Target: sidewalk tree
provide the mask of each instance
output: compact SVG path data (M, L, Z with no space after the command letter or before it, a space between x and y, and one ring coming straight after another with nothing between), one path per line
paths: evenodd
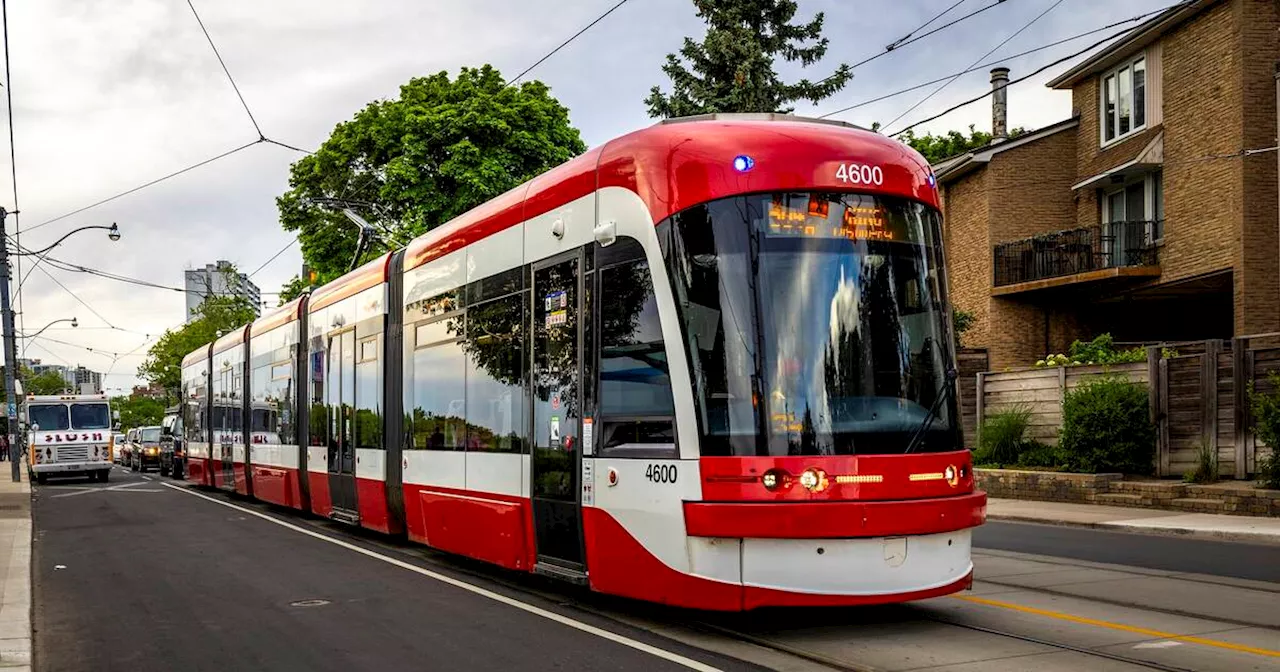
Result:
M255 318L254 308L247 299L240 296L209 296L195 310L192 320L177 328L166 330L148 352L147 357L137 370L141 377L168 390L175 390L180 387L181 377L180 367L182 358L203 344L213 341L220 335L243 326Z
M990 144L992 137L990 133L975 130L975 125L971 124L968 128L968 135L955 130L936 135L929 133L917 136L912 130L908 130L897 137L900 141L910 146L918 152L931 164L981 148ZM1015 128L1008 133L1011 139L1027 132L1022 128ZM879 130L879 124L873 124L873 130Z
M340 211L315 203L316 199L335 199L357 204L351 208L366 219L389 228L392 245L399 245L586 151L577 129L570 125L568 110L551 96L547 85L535 80L508 87L497 69L487 66L462 69L455 79L445 72L409 80L394 99L373 101L348 121L339 124L318 151L292 165L288 190L276 200L283 228L297 233L305 262L318 273L318 282L327 282L346 272L355 254L359 230ZM285 301L300 292L303 284L295 280L286 285ZM360 261L369 260L387 249L375 242Z
M791 83L784 82L773 68L777 58L809 67L822 59L828 49L828 40L822 36L824 17L820 12L808 23L792 24L797 8L796 0L693 0L697 15L707 23L707 32L701 43L687 37L679 55L668 54L662 69L672 82L669 95L656 86L644 101L651 117L669 118L719 112L792 112L791 103L804 99L815 104L841 90L853 75L848 64L840 64L831 75L817 81L804 79Z
M110 400L112 410L119 412L120 427L130 428L159 425L163 418L165 406L160 400L142 396L117 396Z

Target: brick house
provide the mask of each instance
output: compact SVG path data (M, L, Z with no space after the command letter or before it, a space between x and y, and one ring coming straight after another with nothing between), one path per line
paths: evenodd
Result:
M964 344L988 348L991 369L1029 365L1047 353L1064 351L1071 341L1109 331L1117 341L1193 340L1280 331L1280 250L1276 138L1280 15L1273 0L1201 0L1182 4L1152 18L1047 84L1053 89L1072 91L1073 118L1014 138L1003 137L1007 69L993 69L993 143L934 165L942 194L952 302L977 318Z

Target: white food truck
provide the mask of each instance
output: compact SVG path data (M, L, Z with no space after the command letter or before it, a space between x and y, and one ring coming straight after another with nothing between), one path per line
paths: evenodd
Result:
M112 464L112 444L114 440L111 409L107 395L30 395L25 399L28 428L29 471L38 483L45 483L50 475L83 475L99 481L107 482Z

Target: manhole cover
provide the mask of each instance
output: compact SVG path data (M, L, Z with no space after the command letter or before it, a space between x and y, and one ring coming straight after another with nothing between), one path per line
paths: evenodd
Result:
M322 599L306 599L295 601L290 603L290 606L295 607L313 607L326 605L330 603L330 601Z

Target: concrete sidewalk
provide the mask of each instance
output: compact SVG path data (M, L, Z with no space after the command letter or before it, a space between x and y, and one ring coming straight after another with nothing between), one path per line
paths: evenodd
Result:
M1174 535L1256 543L1280 544L1280 519L1275 518L1211 514L1195 514L1125 507L991 498L988 502L988 519L996 521L1012 521L1088 527L1138 533Z
M25 469L21 469L21 482L13 483L7 473L0 473L0 670L29 670L32 659L31 616L32 601L31 590L31 553L32 547L31 492ZM0 462L0 472L8 472L8 462Z

